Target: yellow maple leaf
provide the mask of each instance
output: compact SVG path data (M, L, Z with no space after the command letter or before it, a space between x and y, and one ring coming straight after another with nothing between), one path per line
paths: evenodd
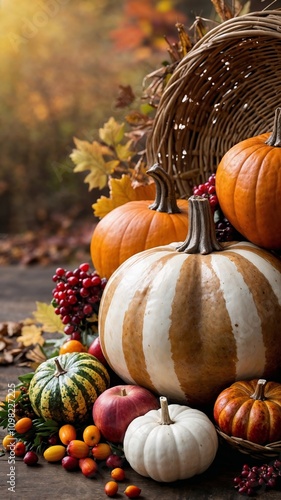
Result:
M129 175L123 174L121 179L110 179L109 184L110 191L109 198L105 196L101 196L92 206L94 213L96 217L102 218L108 213L115 208L124 204L130 201L134 201L144 199L154 199L155 193L155 187L154 183L149 184L144 186L133 187L131 179Z
M108 177L115 169L119 164L119 160L112 160L108 161L106 157L114 155L108 147L103 145L96 141L90 142L86 141L82 141L74 137L75 148L70 155L70 157L75 165L74 172L80 172L89 170L90 172L86 177L84 181L85 183L89 183L89 190L96 188L102 189L107 185Z
M36 302L37 310L33 314L36 321L42 325L41 328L44 332L49 333L63 333L64 326L59 316L55 314L54 308L52 304L48 304L41 302Z
M122 140L124 136L125 124L123 123L119 123L112 117L104 124L103 128L99 128L99 136L102 141L109 146L111 146L116 147Z
M42 329L37 326L33 324L30 325L27 325L23 326L21 332L21 336L17 337L17 342L21 343L22 344L26 347L33 345L40 344L42 347L45 341L42 335Z
M130 160L130 159L134 153L134 152L130 150L130 147L132 143L132 139L125 144L123 146L122 144L118 144L116 147L116 153L120 161L126 161Z

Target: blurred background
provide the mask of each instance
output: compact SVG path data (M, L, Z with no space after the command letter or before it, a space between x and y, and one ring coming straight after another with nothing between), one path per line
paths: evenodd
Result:
M172 43L178 39L175 25L179 22L189 29L197 16L210 19L215 17L212 0L36 0L31 2L26 0L0 0L0 227L0 265L18 263L48 263L62 258L69 259L72 255L68 247L87 248L94 225L92 205L100 195L100 191L89 191L83 175L73 173L73 164L69 156L74 146L73 137L90 141L97 138L99 128L112 116L123 121L124 111L116 106L119 85L130 85L136 95L141 95L143 78L161 65L167 54L167 45L164 36ZM260 10L269 5L271 1L254 0L247 3L251 10ZM280 8L279 1L273 3L272 8ZM75 254L78 260L84 256ZM49 254L53 244L53 255Z

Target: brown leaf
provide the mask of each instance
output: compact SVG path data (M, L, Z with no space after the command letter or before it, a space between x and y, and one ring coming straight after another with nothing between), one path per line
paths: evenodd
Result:
M13 357L8 351L4 350L3 353L4 354L0 356L0 365L5 365L13 363L14 359Z
M7 321L7 333L9 337L16 336L16 335L20 335L22 326L22 323L9 321L8 323Z
M116 102L115 107L118 108L123 108L128 106L135 100L135 96L133 92L132 87L129 85L125 86L121 85L119 85L119 93L116 99Z
M0 340L0 351L3 351L6 347L6 343L2 340Z

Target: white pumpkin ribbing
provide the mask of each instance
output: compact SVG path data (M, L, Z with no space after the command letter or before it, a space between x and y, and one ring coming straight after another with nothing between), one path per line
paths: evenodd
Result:
M172 351L170 334L172 309L176 294L176 289L180 280L184 282L184 264L195 255L175 252L176 243L145 251L130 258L113 274L108 283L100 306L100 334L103 348L112 367L124 381L142 385L139 380L133 378L124 353L124 335L129 335L133 344L135 331L126 328L126 313L131 302L135 300L134 311L138 311L136 305L139 300L140 316L135 322L142 321L142 344L146 370L150 379L150 388L175 400L182 401L186 400L185 391L178 377ZM200 282L196 286L202 289L202 306L210 315L210 324L216 312L218 294L222 295L226 310L224 314L228 315L236 345L236 359L231 360L236 366L236 379L262 376L266 361L266 353L262 328L265 318L260 317L262 306L257 307L252 293L230 254L240 255L256 268L259 275L265 274L265 280L276 296L276 303L281 304L281 273L260 254L261 250L248 243L231 244L231 248L204 256L201 263ZM214 278L219 284L218 289L204 290L206 283L211 283ZM107 304L107 289L115 288ZM182 333L189 336L194 333L190 330ZM215 318L212 329L216 330ZM267 308L270 315L270 303ZM191 307L187 300L186 307ZM135 366L139 360L134 359ZM132 358L128 362L132 365Z
M263 372L266 360L265 355L265 348L262 335L261 322L252 294L242 276L238 271L235 265L227 256L225 251L225 257L223 253L218 260L215 254L212 254L212 267L220 281L220 288L222 291L231 323L233 335L235 339L237 352L236 371L236 378L239 379L241 373L245 379L255 373L260 377ZM253 342L249 343L249 335L256 340ZM239 299L239 311L237 308L237 299ZM237 294L240 296L236 299ZM263 360L263 365L260 361Z

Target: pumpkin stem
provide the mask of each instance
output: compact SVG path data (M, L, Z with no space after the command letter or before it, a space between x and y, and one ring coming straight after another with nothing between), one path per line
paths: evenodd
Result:
M176 196L173 182L171 178L167 172L157 163L147 170L147 174L148 174L154 179L156 188L156 193L154 202L148 207L152 210L173 214L174 213L181 213L176 201Z
M267 381L264 379L259 379L256 386L255 391L255 392L249 397L255 400L259 400L263 401L263 400L267 399L264 394L265 388Z
M191 196L188 201L188 208L189 218L188 233L185 242L177 247L177 251L192 254L198 253L203 254L208 254L214 251L223 250L216 237L213 216L208 199L198 196Z
M169 425L174 423L171 419L169 413L167 398L163 396L161 396L160 399L161 415L161 419L160 424L163 425Z
M265 143L270 146L279 147L281 147L281 108L277 108L275 112L274 122L273 126L273 130L272 133Z
M53 375L58 378L59 376L64 374L68 372L67 371L63 369L58 360L58 358L56 358L54 359L56 366L57 369L55 374Z

